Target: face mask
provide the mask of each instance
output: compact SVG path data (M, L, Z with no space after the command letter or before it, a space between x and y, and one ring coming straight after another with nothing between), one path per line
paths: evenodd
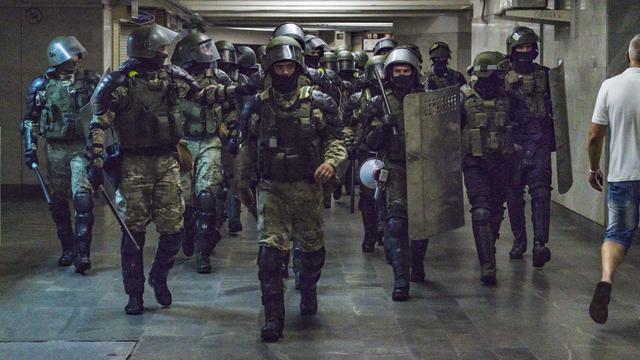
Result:
M237 73L238 71L236 66L232 64L224 63L219 65L220 70L224 71L230 77L234 80L238 79Z
M150 66L156 69L157 69L163 66L168 55L159 53L153 58L147 61Z
M273 86L275 90L281 93L287 93L292 91L296 88L297 84L297 75L289 76L284 76L278 75L272 72L271 77L272 75Z
M533 51L523 52L514 51L512 55L514 60L517 62L522 63L532 63L538 55L538 51L536 50L531 50Z
M401 89L407 89L411 87L413 85L414 81L414 76L410 75L406 76L400 76L392 77L392 82L394 86L395 87Z
M70 74L74 73L78 69L78 65L79 65L78 61L72 60L68 60L62 64L57 67L58 71L63 74Z
M433 63L434 73L439 76L444 76L447 72L447 67L448 61L446 60L434 60Z
M211 63L204 63L192 62L190 66L184 66L185 70L186 70L193 75L197 75L202 73L211 67Z
M314 56L308 55L306 56L305 57L305 65L312 68L318 68L318 65L320 57L318 56Z

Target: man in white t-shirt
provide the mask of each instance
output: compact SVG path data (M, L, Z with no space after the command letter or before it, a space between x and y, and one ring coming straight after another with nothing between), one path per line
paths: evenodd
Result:
M610 129L610 142L609 165L607 180L609 184L608 193L608 223L601 251L602 263L602 277L596 288L590 307L590 315L595 322L603 324L607 319L613 276L617 268L622 262L631 244L635 230L638 226L640 199L640 100L638 96L640 92L640 33L631 40L628 53L630 65L623 73L603 82L597 97L588 144L588 151L590 163L589 182L594 189L602 191L604 180L603 173L599 165L605 135Z

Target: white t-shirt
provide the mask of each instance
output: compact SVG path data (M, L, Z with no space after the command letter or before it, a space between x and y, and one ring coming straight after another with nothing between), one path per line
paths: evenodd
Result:
M640 68L632 67L620 74L603 82L599 91L592 119L593 123L610 126L610 145L608 181L614 182L640 180Z

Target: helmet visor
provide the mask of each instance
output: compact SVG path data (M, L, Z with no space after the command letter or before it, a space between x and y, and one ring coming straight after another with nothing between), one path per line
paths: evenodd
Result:
M209 63L220 59L220 55L217 50L213 42L210 40L200 44L198 47L193 50L193 61L201 63Z
M338 61L339 70L342 71L351 71L355 70L355 62L352 60L342 60Z
M167 46L171 44L176 38L179 34L169 29L159 25L155 25L149 35L148 41L145 43L145 47L152 51L159 52L167 54Z
M80 55L80 57L84 57L87 55L87 51L79 41L73 36L66 36L53 41L49 53L50 61L51 65L58 65L63 63L67 61L77 55Z
M237 55L235 51L227 49L221 49L219 53L220 58L219 58L221 63L226 63L237 64Z
M271 67L272 64L278 61L285 60L291 60L303 65L303 56L302 49L298 47L287 45L280 45L269 48L266 56L266 63L267 67Z

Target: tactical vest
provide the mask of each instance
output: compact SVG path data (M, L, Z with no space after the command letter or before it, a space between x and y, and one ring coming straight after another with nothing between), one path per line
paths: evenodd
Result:
M449 71L443 76L439 76L434 73L429 74L428 79L428 90L436 90L456 85L461 86L459 76L457 72L453 71Z
M182 99L179 102L181 111L184 115L184 136L189 139L193 139L210 138L217 135L219 126L222 118L222 108L219 104L212 108L208 106L203 106L190 100ZM198 85L203 88L209 85L218 85L213 73L213 69L207 69L204 73L196 78Z
M513 126L509 120L509 100L505 97L499 97L495 99L485 100L480 97L475 91L468 89L464 93L470 97L465 101L466 123L462 130L462 145L464 154L476 157L485 157L489 155L500 155L513 153L513 143L512 138Z
M78 72L68 79L47 78L44 90L38 92L36 96L36 105L43 106L39 120L39 130L42 136L48 139L55 140L79 140L84 139L81 125L78 117L80 109L89 102L91 96L95 86L86 82L82 72Z
M318 133L326 128L326 122L320 109L312 109L312 87L308 86L299 87L297 96L287 104L274 98L276 95L267 90L260 94L262 108L258 132L259 170L262 179L282 182L313 181L314 171L321 162L321 139Z
M547 117L549 113L548 104L548 100L550 96L548 92L548 76L546 71L542 67L538 67L536 70L529 74L521 74L512 69L507 74L505 78L507 91L510 91L520 95L526 101L526 110L529 116L540 119Z
M390 160L394 162L404 162L406 158L405 155L405 129L403 109L403 103L399 100L397 98L391 89L386 90L387 96L391 110L391 112L397 118L397 134L392 141L387 141L387 145L382 151L384 160Z
M184 116L178 104L178 92L174 87L170 75L164 68L160 70L142 75L132 72L128 75L127 84L127 96L125 109L118 112L114 121L114 126L119 136L121 149L130 150L148 148L161 148L174 147L181 137L184 124Z

